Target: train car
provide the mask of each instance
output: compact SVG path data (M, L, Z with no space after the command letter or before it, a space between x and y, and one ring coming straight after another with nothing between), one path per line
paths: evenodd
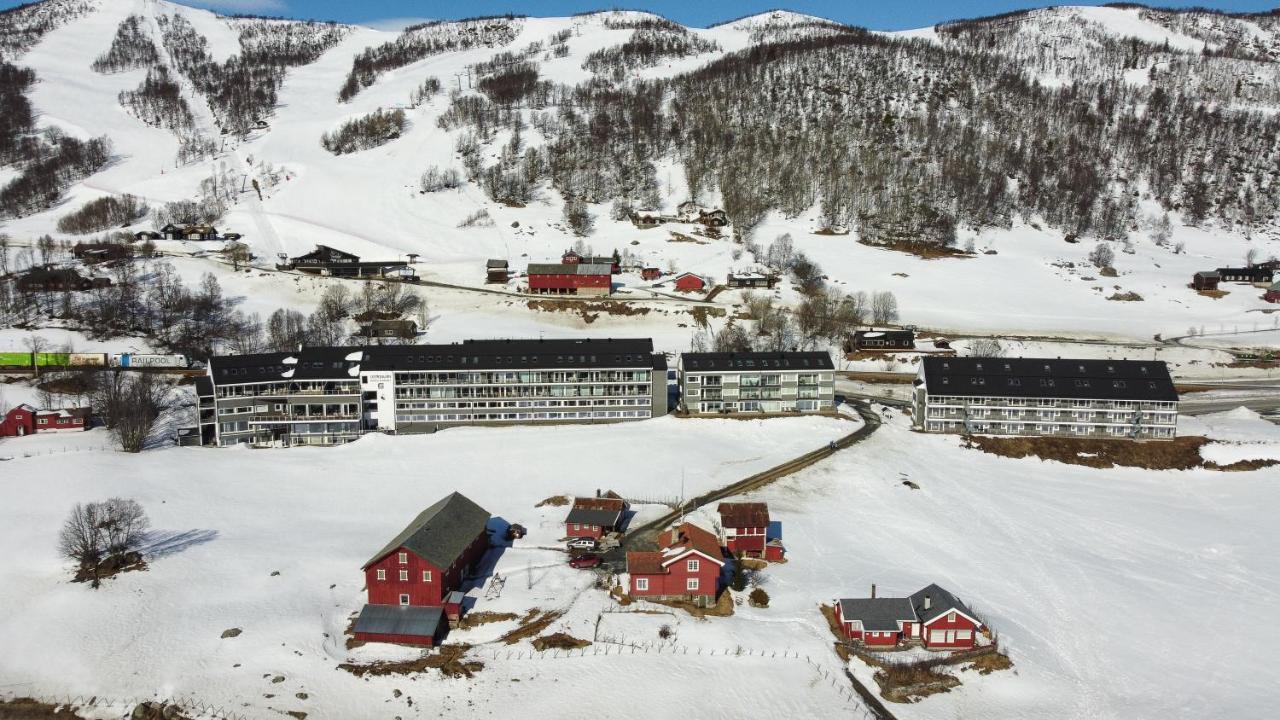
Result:
M166 355L156 354L148 354L118 353L110 355L109 363L112 367L129 368L184 368L189 366L187 356L179 354Z
M70 353L68 365L76 367L99 367L107 365L107 357L105 353Z

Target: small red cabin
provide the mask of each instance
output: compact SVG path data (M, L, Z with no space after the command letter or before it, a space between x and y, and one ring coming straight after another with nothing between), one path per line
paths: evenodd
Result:
M622 498L599 497L598 498L575 498L573 505L566 518L565 536L569 538L581 538L586 537L598 539L609 533L620 531L627 504Z
M692 273L683 273L675 278L674 282L674 286L677 291L684 292L696 292L704 290L707 284L706 280L700 276Z
M460 589L467 571L478 562L488 547L487 525L490 515L469 499L455 492L423 511L397 536L364 565L368 601L355 626L356 640L431 645L436 638L447 597ZM455 609L460 613L462 604L458 601ZM434 613L420 611L433 608Z
M725 543L730 554L756 558L764 558L766 548L766 535L770 522L767 503L752 503L721 503L717 508L725 537Z
M9 411L0 422L0 437L9 436L22 436L38 433L83 431L90 428L91 408L75 408L52 410L39 410L27 404L21 404Z
M643 280L656 280L661 278L662 274L661 269L654 267L644 267L641 271L641 276Z
M721 549L715 535L700 527L687 522L661 533L658 540L662 550L654 552L627 552L627 571L630 575L629 593L632 597L668 600L686 600L703 607L713 605L718 594L720 573L724 563Z
M908 598L872 598L840 599L835 606L836 620L846 638L874 646L895 646L904 640L915 636L916 616Z
M35 418L37 410L30 405L22 404L10 409L0 422L0 437L25 436L36 432Z

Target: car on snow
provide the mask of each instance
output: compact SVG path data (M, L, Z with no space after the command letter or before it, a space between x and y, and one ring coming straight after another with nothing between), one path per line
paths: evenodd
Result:
M591 554L584 554L570 559L568 564L573 568L578 569L594 568L599 566L601 562L601 558L597 555Z
M594 550L597 546L597 541L592 538L584 537L570 540L567 544L568 548L575 549Z

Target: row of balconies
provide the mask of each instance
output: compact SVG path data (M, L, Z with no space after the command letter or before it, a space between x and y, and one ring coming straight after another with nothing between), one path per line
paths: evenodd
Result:
M1052 398L940 398L932 396L926 396L927 407L981 407L1003 409L1051 408L1113 410L1141 410L1176 412L1177 402L1151 401L1129 401L1083 400Z

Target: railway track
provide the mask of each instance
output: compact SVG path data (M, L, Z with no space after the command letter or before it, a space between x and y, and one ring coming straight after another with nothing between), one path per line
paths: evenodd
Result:
M857 402L849 404L865 422L861 427L823 447L804 454L778 465L738 481L687 500L670 512L655 520L628 531L619 546L605 554L602 559L605 564L615 567L624 567L626 551L656 549L656 534L684 514L723 499L759 489L817 463L868 438L879 429L882 420L871 408L869 403Z

